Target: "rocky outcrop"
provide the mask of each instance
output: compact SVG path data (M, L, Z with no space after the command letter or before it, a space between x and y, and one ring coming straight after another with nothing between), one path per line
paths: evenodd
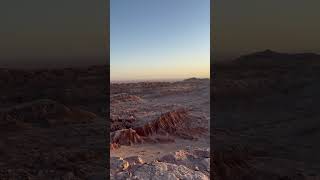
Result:
M141 143L143 142L143 138L139 135L138 135L136 131L130 128L131 129L124 129L113 132L110 134L111 144L126 145L131 145L137 143ZM113 145L114 148L118 147L115 145Z
M61 103L69 107L76 105L79 105L90 108L89 111L102 116L101 108L106 109L107 95L107 88L108 88L104 82L107 77L107 73L105 70L108 66L93 66L91 67L55 69L36 69L32 70L14 69L0 69L0 84L2 88L0 90L0 100L1 102L0 107L9 107L26 102L33 101L37 99L51 99Z
M203 150L199 149L197 153L195 152L188 152L183 150L170 154L166 155L158 160L154 161L150 163L144 163L141 157L129 157L124 159L117 157L111 158L111 164L114 166L111 166L111 172L110 176L117 180L126 179L138 180L139 179L160 179L166 180L170 179L175 180L181 179L200 180L210 180L210 174L209 172L210 168L210 158L208 157L209 149Z
M132 127L132 122L133 124L136 120L136 118L134 116L130 115L125 115L119 116L111 115L110 119L111 125L110 130L111 132L123 129L126 129Z
M123 160L126 160L131 166L139 164L144 164L144 160L139 156L130 156L132 157L128 157Z
M191 151L181 150L168 154L164 156L159 159L160 162L172 163L173 164L186 166L186 167L195 171L200 171L204 174L208 176L210 175L210 153L209 149L196 149L198 150Z
M116 122L112 122L111 129L119 129L111 133L111 139L112 149L119 147L119 145L129 145L137 143L150 142L156 143L154 142L164 143L172 142L176 141L168 136L171 135L185 139L194 140L196 135L200 135L207 130L202 128L196 127L189 127L188 119L189 121L188 112L186 109L177 109L163 114L158 118L139 127L134 127L126 129L122 129L128 121ZM127 125L130 127L131 124Z
M76 123L87 123L91 122L96 118L95 114L87 111L75 108L71 108L52 100L46 99L42 99L44 100L39 100L21 104L19 105L4 109L0 110L0 119L1 127L5 127L5 124L9 124L13 122L23 124L23 123L27 124L45 126L51 126L67 124Z
M1 138L0 143L0 179L44 179L51 180L58 179L65 180L92 179L87 177L99 174L104 171L105 165L106 148L104 135L106 122L105 118L108 110L107 106L108 98L107 92L108 86L105 82L107 78L106 66L92 67L57 69L31 69L27 70L19 69L0 69L0 134ZM103 178L98 179L102 179L106 176L104 172Z
M114 150L120 148L120 145L116 143L110 143L110 150Z
M186 122L188 118L187 111L184 109L180 109L178 110L171 111L162 115L157 119L151 122L147 123L141 127L136 127L127 129L120 129L122 126L123 128L123 123L120 123L119 127L120 130L115 131L111 133L111 142L113 148L120 147L114 144L123 145L129 145L137 143L142 143L147 141L150 142L175 142L172 139L167 137L168 134L177 135L181 137L186 138L192 139L192 135L186 132L187 128ZM117 129L114 127L118 124L113 122L111 128ZM166 135L166 137L155 136L157 135Z
M128 163L129 162L120 157L111 157L110 160L110 169L113 171L117 172L122 171L128 169L128 168L130 164Z
M130 179L150 179L169 180L189 179L191 180L209 180L209 177L199 171L195 171L190 169L185 166L162 162L154 162L150 164L145 164L139 167L133 172L132 173L131 177L129 176Z
M186 125L185 122L187 119L187 111L184 109L178 109L180 110L176 110L168 112L162 115L157 119L149 123L148 123L141 127L138 127L134 128L139 135L142 136L148 136L157 133L174 133L179 130L183 129Z

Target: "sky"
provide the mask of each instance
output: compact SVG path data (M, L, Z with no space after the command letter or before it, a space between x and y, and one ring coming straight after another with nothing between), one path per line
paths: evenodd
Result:
M307 52L320 53L320 48L319 44L320 40L320 25L319 21L320 17L320 13L319 9L320 5L320 0L266 0L262 1L252 0L221 0L219 1L214 1L213 14L213 28L212 30L214 38L212 52L214 61L222 61L232 59L244 54L270 49L275 51L293 53Z
M65 66L71 66L83 64L106 64L105 33L105 28L107 14L106 9L106 1L102 0L98 1L78 0L30 0L26 1L6 0L0 2L0 67L8 66L29 67L42 67Z
M193 77L209 77L210 71L210 0L110 0L110 72L112 81L125 80L177 79L181 79Z

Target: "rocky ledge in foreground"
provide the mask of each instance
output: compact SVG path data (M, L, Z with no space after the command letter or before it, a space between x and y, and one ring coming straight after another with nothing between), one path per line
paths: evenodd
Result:
M175 180L181 179L208 180L210 179L210 149L197 149L192 151L182 150L177 151L173 153L168 154L150 163L145 163L141 157L137 156L129 157L124 159L120 157L111 157L110 162L110 179L119 180L131 179L134 180L142 179Z

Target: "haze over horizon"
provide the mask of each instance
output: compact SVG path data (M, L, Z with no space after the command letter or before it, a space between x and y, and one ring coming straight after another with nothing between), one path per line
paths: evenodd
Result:
M159 79L182 79L194 77L210 77L210 0L199 1L195 0L159 0L155 1L143 0L138 0L134 1L128 0L110 0L110 73L112 81L118 80Z

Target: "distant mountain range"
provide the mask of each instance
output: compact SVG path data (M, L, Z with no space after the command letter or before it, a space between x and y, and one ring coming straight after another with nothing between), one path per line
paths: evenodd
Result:
M241 56L233 61L233 63L240 64L246 64L248 65L253 64L257 65L258 64L265 64L263 65L271 64L269 65L278 64L292 64L310 62L316 62L320 63L320 56L319 54L311 53L297 53L293 54L276 52L268 49L268 50L258 52L246 55Z

